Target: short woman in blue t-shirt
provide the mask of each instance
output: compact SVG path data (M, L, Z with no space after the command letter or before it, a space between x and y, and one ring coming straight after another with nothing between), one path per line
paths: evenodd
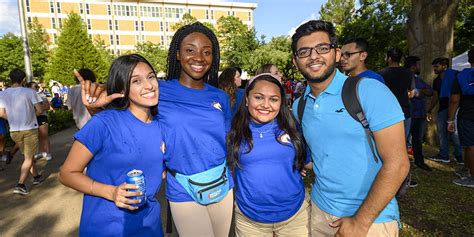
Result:
M228 95L230 103L232 116L234 116L242 100L244 94L244 90L239 88L242 82L241 75L238 69L233 67L230 67L223 70L218 79L218 88L224 91Z
M150 63L139 55L133 54L119 57L113 62L109 71L107 82L107 94L120 93L121 97L113 99L108 108L92 117L84 127L74 135L76 139L64 164L61 169L59 179L65 185L84 193L83 205L79 232L79 236L163 236L160 217L160 205L154 197L160 187L162 179L164 143L162 138L160 124L155 116L159 93L156 75ZM139 207L133 205L140 201L131 199L141 193L129 190L137 189L135 185L125 183L128 172L134 169L143 170L146 186L146 201Z
M232 121L232 127L227 137L228 163L234 172L236 188L235 225L236 236L305 236L309 236L309 205L305 197L305 190L301 174L306 158L305 146L302 137L297 130L295 123L285 101L285 93L282 84L272 75L268 73L263 73L251 79L245 91L245 98Z

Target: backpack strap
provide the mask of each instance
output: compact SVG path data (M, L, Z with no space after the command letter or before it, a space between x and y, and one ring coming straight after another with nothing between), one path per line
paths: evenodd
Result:
M297 114L298 118L297 119L301 127L302 127L302 121L304 113L306 102L306 98L304 94L303 95L299 97L299 100L297 108Z
M368 142L375 161L378 162L376 147L374 145L373 141L375 142L374 136L372 131L370 130L370 126L367 120L360 103L358 92L358 88L359 82L364 78L355 76L357 77L351 77L347 78L343 85L342 92L342 100L346 110L351 116L363 126L366 136Z

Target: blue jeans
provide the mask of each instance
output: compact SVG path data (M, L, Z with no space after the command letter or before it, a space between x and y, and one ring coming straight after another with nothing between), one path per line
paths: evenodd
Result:
M439 154L441 158L445 159L449 159L449 136L452 139L454 147L454 154L456 158L457 158L462 156L462 152L460 143L458 135L448 132L447 128L448 110L446 109L438 112L437 123L438 132L440 143L440 150Z
M412 119L410 118L406 118L404 121L405 136L406 140L406 141L408 141L408 138L410 133L411 123ZM407 146L409 143L407 142Z

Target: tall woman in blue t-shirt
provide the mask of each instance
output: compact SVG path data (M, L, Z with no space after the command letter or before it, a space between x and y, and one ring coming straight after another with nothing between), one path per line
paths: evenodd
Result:
M309 236L309 207L308 202L305 198L305 191L303 182L300 172L303 168L306 156L304 142L286 105L284 88L275 77L268 73L264 73L257 76L250 81L245 91L245 98L232 121L232 127L227 137L228 163L235 173L236 191L235 224L236 236L305 236Z
M201 236L210 237L227 237L230 229L233 203L233 179L226 173L226 151L225 136L230 127L231 116L228 96L221 90L208 84L207 81L217 81L217 74L219 67L219 45L215 34L201 23L197 22L182 27L176 31L170 44L167 63L168 67L166 80L159 81L160 93L158 108L158 114L166 146L165 163L167 170L165 195L169 201L174 222L181 237L197 237ZM115 94L104 93L102 87L87 82L81 82L84 86L85 105L89 108L96 108L105 104L119 95ZM217 191L206 195L201 195L191 190L191 184L186 180L190 175L199 177L200 183L214 183L205 188L209 191ZM149 140L157 144L162 141L152 136L148 136ZM203 204L197 199L202 197L212 204ZM211 182L217 180L217 183Z
M164 145L161 133L160 125L155 117L159 91L157 79L150 63L139 55L133 54L119 57L113 62L109 71L107 82L107 94L120 93L122 96L111 101L108 109L97 114L78 132L74 135L76 139L64 164L61 169L59 179L65 185L84 193L83 206L79 231L79 236L163 236L160 218L160 205L154 196L160 187L162 178ZM145 177L147 201L140 207L132 206L139 201L131 199L136 196L140 193L127 190L136 189L135 185L125 183L127 172L134 169L142 170ZM83 173L87 166L87 172Z

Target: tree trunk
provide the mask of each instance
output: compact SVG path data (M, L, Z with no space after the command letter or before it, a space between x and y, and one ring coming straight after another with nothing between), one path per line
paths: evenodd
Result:
M456 18L457 10L460 0L412 0L412 8L408 16L407 29L408 40L410 55L415 55L421 57L421 77L431 86L435 76L431 64L432 60L438 57L445 57L452 58L453 46L454 25ZM431 122L428 127L427 141L431 146L439 143L437 136L435 123Z

